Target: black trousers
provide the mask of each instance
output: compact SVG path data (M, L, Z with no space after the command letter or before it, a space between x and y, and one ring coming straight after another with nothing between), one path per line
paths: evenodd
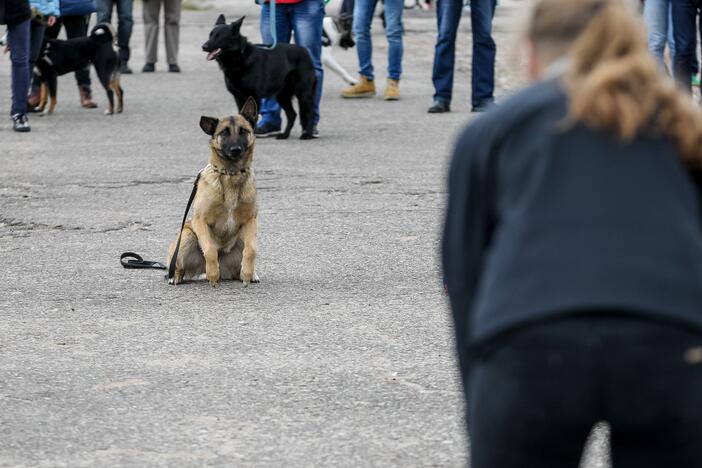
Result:
M605 420L610 424L613 468L699 468L702 464L702 335L673 325L622 316L596 317L591 315L559 320L531 326L502 339L484 357L473 359L467 377L467 416L471 447L471 468L577 468L587 436L595 423Z
M65 28L66 32L66 37L70 39L78 37L83 37L87 35L88 17L82 16L67 16L63 17L59 17L53 27L46 28L45 37L54 39L58 37L62 24ZM86 68L76 71L75 75L78 86L85 86L89 87L91 84L89 68L87 66Z

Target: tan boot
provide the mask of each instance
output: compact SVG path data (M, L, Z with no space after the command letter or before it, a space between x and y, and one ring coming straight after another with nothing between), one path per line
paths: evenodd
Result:
M388 78L386 88L384 94L384 100L388 101L391 100L400 100L399 80L396 80Z
M79 86L80 99L81 107L89 109L98 108L97 104L92 100L91 94L91 90L89 86Z
M360 79L357 84L343 90L342 90L341 94L343 98L357 98L370 97L376 95L375 85L374 81L368 80L368 78L360 74Z

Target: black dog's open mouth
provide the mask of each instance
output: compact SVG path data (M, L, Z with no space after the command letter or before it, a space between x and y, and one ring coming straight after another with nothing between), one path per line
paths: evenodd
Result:
M222 53L222 49L220 48L218 48L213 51L208 53L207 58L208 61L210 61L214 59Z

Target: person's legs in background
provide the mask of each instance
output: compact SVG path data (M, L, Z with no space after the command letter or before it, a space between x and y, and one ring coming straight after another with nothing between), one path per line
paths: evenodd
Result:
M260 137L265 137L274 135L280 132L282 122L280 114L280 107L275 98L262 98L260 109L261 119L255 130L255 134ZM277 41L283 43L290 43L292 32L292 26L289 14L289 10L290 6L281 4L276 6L276 13L275 22ZM273 39L270 27L270 9L269 4L262 4L261 8L260 31L263 43L269 45L273 44Z
M384 95L384 100L396 100L400 98L399 83L402 71L403 46L402 33L403 35L402 19L402 15L404 8L404 0L384 0L384 9L386 24L386 36L388 43L388 66L387 70L388 76L387 85Z
M159 21L160 9L162 0L148 0L143 3L143 19L145 34L145 64L141 71L147 73L155 71L155 64L157 61L159 26Z
M12 99L11 110L10 114L13 121L13 129L20 132L26 132L30 131L28 120L26 115L27 111L27 98L30 77L29 68L30 40L30 19L16 25L8 26L8 44L10 48L11 69L11 79Z
M133 27L133 0L116 0L118 20L117 43L119 49L120 67L120 73L127 74L131 74L132 70L128 66L128 62L130 58L130 48L129 44Z
M647 37L649 50L663 68L665 66L664 59L664 51L668 36L668 32L669 19L671 15L670 10L670 0L646 0L644 7L644 19L647 30Z
M472 111L477 112L482 111L494 101L494 78L496 45L491 35L493 17L496 5L496 0L471 0L471 20L473 35L472 80Z
M359 83L342 91L342 97L348 98L369 97L375 95L375 88L372 58L371 26L377 0L356 0L354 6L353 27L360 70L359 69L360 78Z
M436 8L438 32L433 65L432 78L435 91L433 98L434 102L427 112L431 113L441 113L450 111L454 73L456 37L462 11L462 0L437 0Z
M180 26L179 26L181 15L181 6L182 0L164 0L164 18L165 40L167 60L169 72L181 72L178 63L179 32Z
M295 38L295 43L300 46L306 48L310 55L315 69L316 80L314 117L313 115L315 128L320 121L320 105L323 86L323 68L321 60L322 37L323 23L325 12L323 0L303 0L303 2L295 5L291 10L291 23Z
M674 65L674 76L679 85L684 90L691 92L691 81L693 70L697 44L697 20L698 8L696 5L696 0L672 0L672 14L675 46Z

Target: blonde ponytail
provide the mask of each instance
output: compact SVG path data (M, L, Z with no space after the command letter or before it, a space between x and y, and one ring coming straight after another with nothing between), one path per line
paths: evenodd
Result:
M537 48L553 46L554 39L568 44L569 70L563 80L570 99L569 119L594 128L609 129L622 139L630 139L644 131L658 132L671 138L677 146L682 158L689 163L702 166L702 114L693 104L688 96L675 89L673 81L662 75L647 48L643 24L636 18L617 0L542 0L536 8L529 29L530 39Z

